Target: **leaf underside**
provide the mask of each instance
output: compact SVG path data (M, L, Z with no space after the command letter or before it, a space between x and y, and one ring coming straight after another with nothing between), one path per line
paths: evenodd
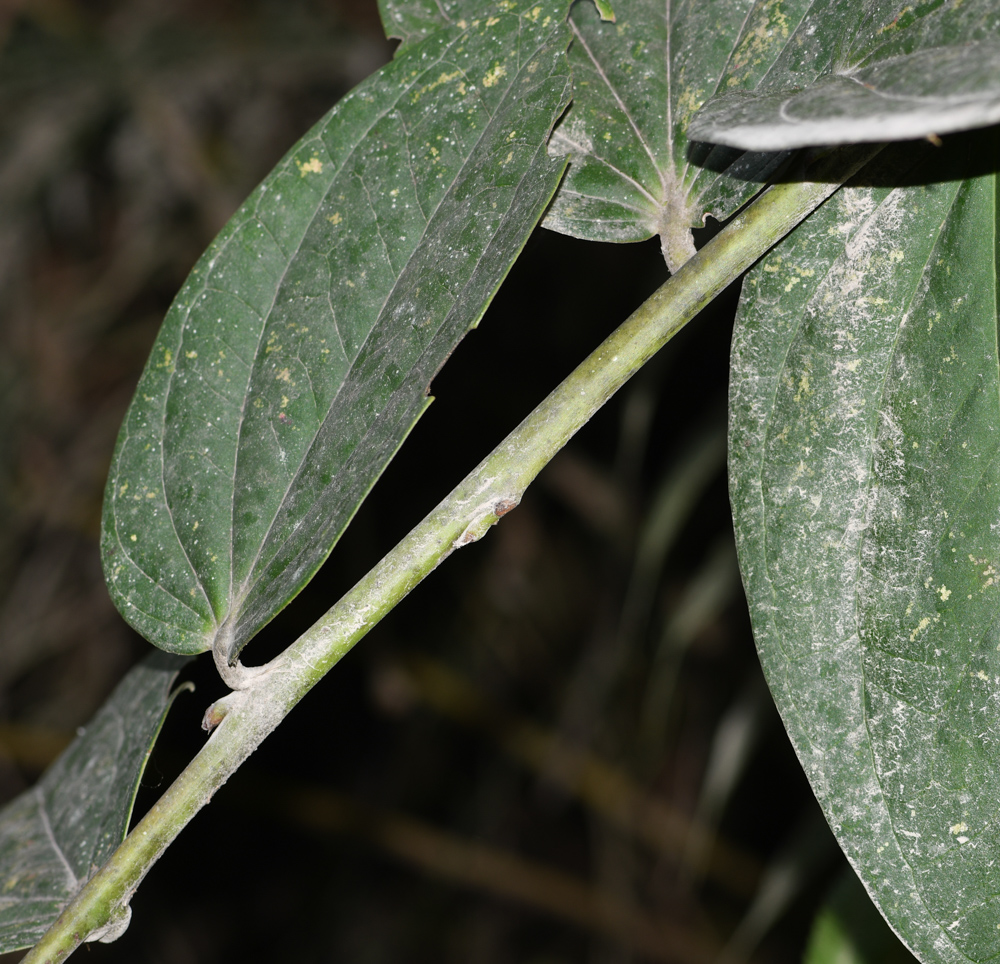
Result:
M105 862L125 837L136 793L148 755L172 701L171 686L185 659L154 652L127 675L91 722L55 762L36 785L0 809L0 954L29 947L37 942L87 880Z
M455 24L467 14L471 17L477 12L473 6L474 0L378 0L378 8L386 36L390 39L399 39L403 46L423 40L435 31ZM488 8L480 3L475 5L480 12Z
M385 33L388 39L399 39L404 45L422 40L438 29L455 24L463 19L470 21L482 16L485 8L480 0L378 0L378 8ZM602 20L615 21L613 6L606 0L592 0ZM574 0L563 0L564 14ZM517 6L517 2L511 2L506 5L510 10ZM535 5L529 0L525 6L530 9Z
M106 491L102 546L106 577L116 605L135 628L162 649L193 654L215 646L233 663L243 645L293 597L318 569L373 484L428 404L428 384L459 340L479 319L556 188L563 165L545 155L545 139L568 100L567 34L558 3L541 3L520 15L499 9L473 24L449 26L406 48L382 70L350 93L298 143L252 195L200 259L164 321L119 436Z
M760 658L792 742L837 838L870 894L898 934L926 962L986 961L1000 952L1000 907L995 868L1000 852L1000 551L1000 355L998 351L997 176L971 174L1000 160L996 131L952 137L943 148L903 146L884 152L865 186L846 187L768 255L746 279L733 342L730 408L730 484L738 547Z
M912 139L985 126L1000 120L1000 9L994 0L965 0L961 3L932 2L916 4L892 0L774 0L760 5L744 30L735 61L741 65L691 121L691 137L753 151L775 151L811 145ZM761 51L778 42L785 48L773 67L763 73L756 65Z
M786 158L778 155L745 155L740 151L689 143L687 124L694 110L722 84L740 34L740 28L755 4L752 0L733 0L724 4L689 0L634 0L618 9L617 24L602 22L592 3L576 3L569 18L574 37L569 56L574 78L574 105L553 135L550 152L571 157L571 167L543 223L552 230L589 240L631 242L659 235L667 262L674 269L694 251L689 228L702 225L706 213L723 221L751 197Z

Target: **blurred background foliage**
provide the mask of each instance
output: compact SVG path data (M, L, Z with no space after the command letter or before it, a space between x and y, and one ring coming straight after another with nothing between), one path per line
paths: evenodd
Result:
M784 736L757 666L735 560L725 481L725 391L735 290L677 339L550 464L519 507L484 540L445 563L308 698L187 830L139 890L129 932L115 945L91 947L94 961L219 962L269 959L540 964L800 960L818 904L844 866ZM31 783L146 648L111 607L100 572L97 537L104 478L118 426L163 314L195 259L256 182L336 99L392 56L371 0L7 0L0 7L0 541L0 795L6 800ZM247 649L247 662L263 661L293 639L429 510L545 393L666 277L657 243L615 246L583 243L538 230L484 320L434 382L437 398L313 584ZM201 743L200 712L222 690L208 659L190 670L198 692L180 699L156 748L137 807L146 808Z

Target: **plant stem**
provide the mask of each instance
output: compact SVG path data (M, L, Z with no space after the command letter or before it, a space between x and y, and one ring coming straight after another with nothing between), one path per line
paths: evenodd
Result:
M622 385L692 318L821 203L876 153L878 148L845 149L823 156L800 172L802 180L772 186L677 271L521 423L469 476L307 632L267 666L248 672L247 687L229 694L208 710L205 722L216 729L199 753L127 837L105 866L91 879L22 963L62 962L89 935L120 933L130 898L149 869L187 823L295 705L375 624L456 548L477 540L519 501L524 491L544 466ZM210 870L203 886L215 887Z

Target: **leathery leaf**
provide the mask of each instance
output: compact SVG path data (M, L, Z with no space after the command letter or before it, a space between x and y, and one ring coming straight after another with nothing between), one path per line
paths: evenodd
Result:
M312 576L426 405L429 382L459 340L479 319L558 184L563 164L546 156L545 141L569 94L563 3L538 3L521 13L502 3L475 23L446 27L415 43L345 97L290 152L246 202L198 262L167 315L120 433L106 490L102 546L105 572L114 601L130 623L160 648L189 654L214 647L232 663L247 640L294 596Z
M759 0L744 27L728 78L692 119L691 137L750 150L768 151L813 145L903 140L985 126L1000 121L1000 7L992 0L912 3L905 0ZM782 46L781 56L764 71L759 65L768 64L767 49Z
M741 35L741 28L755 6L754 0L728 0L724 3L699 0L632 0L615 6L616 22L606 22L592 3L575 3L568 20L574 36L570 52L574 86L573 106L554 133L550 152L571 157L571 167L543 223L550 229L589 240L631 242L659 235L667 266L674 271L695 251L690 229L701 225L707 213L723 221L761 188L761 183L785 161L784 155L745 154L737 150L693 144L686 133L691 115L723 82ZM768 64L781 51L778 45L760 54Z
M35 944L89 878L108 859L125 836L142 772L173 698L171 687L185 659L155 652L130 671L104 705L36 785L0 809L0 953L18 950ZM112 939L123 931L129 919L126 915L106 937Z
M746 280L733 343L730 424L731 493L740 559L760 657L785 726L835 834L869 893L900 937L925 962L985 961L1000 953L1000 905L995 870L1000 853L1000 360L998 352L997 175L974 172L997 167L996 131L950 138L942 149L907 145L882 152L868 185L847 186L767 256Z

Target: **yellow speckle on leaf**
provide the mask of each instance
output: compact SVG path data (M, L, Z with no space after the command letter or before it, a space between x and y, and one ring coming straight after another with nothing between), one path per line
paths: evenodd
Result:
M450 73L446 72L441 73L436 80L422 86L411 95L411 103L417 103L424 94L434 90L440 86L458 78L462 76L462 70L456 70Z
M792 276L784 287L784 291L787 292L791 291L793 287L801 281L801 278L796 276Z
M688 115L692 114L701 106L704 101L704 90L700 88L694 89L685 86L682 90L678 99L678 107L682 115Z
M889 259L891 263L901 263L904 259L904 252L900 249L894 249L889 252Z
M911 633L909 638L911 642L915 641L916 637L922 632L932 623L929 617L923 617L919 622L916 628Z
M340 224L342 220L342 217L339 211L337 212L333 212L335 213L326 219L335 226Z
M289 405L289 400L288 396L283 395L281 401L281 407L285 408Z
M290 384L291 381L290 372L289 368L284 368L275 376L276 380L280 380Z
M968 825L964 822L960 822L953 825L949 828L951 833L953 834L963 833L969 830Z
M195 521L192 526L192 529L196 530L199 526L199 521Z
M533 23L537 23L539 17L542 11L542 6L536 6L529 12L525 14L525 18Z
M119 488L119 496L123 495L127 491L129 487L129 483L125 481Z
M947 589L945 585L941 585L938 590L940 596L942 601L947 601L952 593L952 590Z
M982 681L989 682L989 676L982 670L980 670L975 673L975 677Z
M323 169L323 164L317 155L313 155L310 160L304 163L296 159L296 164L299 170L301 178L310 173L322 173Z
M879 27L877 32L880 33L893 29L898 28L900 19L905 15L913 12L913 7L908 5L899 10L893 20Z
M185 351L185 357L189 359L195 359L198 355L197 351L192 350L192 351Z
M493 68L485 75L482 80L483 85L488 88L495 86L507 73L505 66L498 62L496 62Z
M495 25L501 21L498 17L490 17L486 20L485 25L487 27L491 27Z
M354 282L349 279L345 279L345 283L348 287L352 288L356 287L355 286Z
M611 141L611 136L612 136L610 132L605 132L603 136L603 139L607 142Z
M135 542L137 541L137 536L136 534L132 534L131 536L130 534L130 541Z
M504 160L503 159L502 165L508 164L513 158L513 153L511 150L508 154Z

